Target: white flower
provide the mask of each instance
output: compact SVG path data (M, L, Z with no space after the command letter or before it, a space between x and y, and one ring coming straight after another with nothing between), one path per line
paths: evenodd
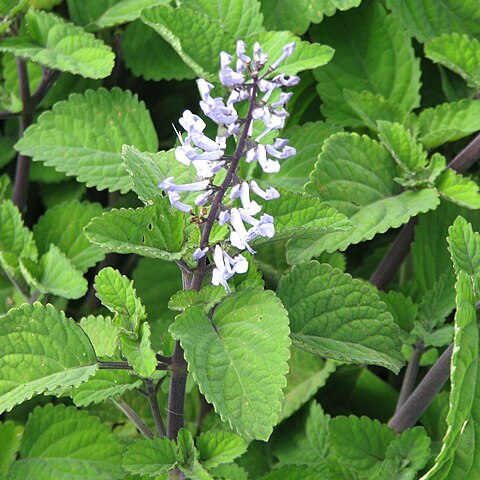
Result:
M295 155L296 153L296 149L287 145L288 144L288 140L277 138L272 146L270 145L266 145L266 150L267 154L272 156L278 159L285 159Z
M180 201L180 195L178 192L174 191L167 191L167 194L170 202L172 206L182 212L187 213L191 211L193 207Z
M194 252L192 256L193 258L193 260L198 260L204 257L205 255L208 251L208 247L206 247L202 249L201 248L197 248Z
M295 49L295 42L291 42L283 47L283 52L281 56L274 62L271 64L269 68L273 70L277 68L285 59L293 54Z
M230 235L230 241L232 245L241 250L247 249L250 253L254 254L256 252L247 244L253 237L247 231L244 225L238 209L232 208L230 212L230 217L229 222L233 229Z
M259 196L265 200L270 200L275 199L280 197L280 193L274 188L272 187L268 187L265 192L260 188L256 181L252 180L250 183L250 187L253 193L254 193Z
M220 226L224 226L228 221L230 217L230 213L229 212L225 210L226 211L221 211L219 214L219 220L218 218L219 224Z
M173 181L174 177L168 177L157 186L165 191L182 192L189 192L200 191L204 190L210 184L209 180L205 180L197 182L189 183L190 184L176 185Z
M280 169L280 165L278 161L269 159L267 158L266 149L265 145L259 144L257 148L256 158L260 166L265 173L278 173Z
M233 70L230 66L232 56L225 52L220 52L220 61L221 69L220 67L219 77L220 81L224 86L231 87L235 87L241 85L245 82L245 77L239 72Z
M262 207L256 202L250 200L250 191L249 186L247 182L243 182L240 187L239 194L243 209L251 215L255 215L261 211Z
M238 255L233 258L221 249L220 245L216 244L214 252L214 261L215 267L212 273L212 284L217 286L222 285L228 293L230 289L227 282L235 273L245 273L248 269L248 262L242 255Z
M202 206L206 204L209 197L212 195L213 191L214 190L210 189L203 193L197 196L194 202L196 206Z

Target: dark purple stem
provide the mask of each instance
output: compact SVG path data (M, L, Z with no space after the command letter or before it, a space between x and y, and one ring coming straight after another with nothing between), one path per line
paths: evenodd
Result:
M450 375L450 365L453 349L453 342L444 352L431 368L417 387L401 407L395 413L388 425L395 432L400 433L409 428L414 426L431 403L435 396L447 381Z
M157 394L157 391L151 380L146 380L146 392L147 396L150 406L152 414L158 433L160 437L166 437L166 431L159 406Z
M127 363L129 362L121 361L117 362L109 361L99 361L98 364L100 369L111 370L133 370L133 368ZM163 371L168 370L168 366L160 363L156 365L156 370Z
M113 400L114 404L119 408L144 436L150 439L154 439L154 434L138 415L125 401L121 400L117 401Z
M185 391L188 368L180 342L176 341L171 363L169 367L171 374L168 405L167 438L176 439L179 431L184 425L184 413ZM221 203L227 191L231 184L245 149L248 132L253 119L253 111L255 107L257 91L257 80L254 79L251 92L250 103L245 123L234 154L224 180L216 193L211 206L209 214L203 226L200 244L200 249L209 246L209 237L218 214ZM200 290L207 272L206 256L198 261L197 267L192 276L185 268L181 268L183 281L183 289Z
M26 130L32 123L34 111L51 87L59 75L59 72L44 68L42 72L42 80L33 94L30 94L28 74L26 64L26 60L22 58L17 58L16 60L19 85L19 91L22 104L22 111L20 114L20 121L19 138L21 138ZM19 153L17 158L17 162L13 192L13 202L23 214L26 207L28 192L31 159L23 154Z

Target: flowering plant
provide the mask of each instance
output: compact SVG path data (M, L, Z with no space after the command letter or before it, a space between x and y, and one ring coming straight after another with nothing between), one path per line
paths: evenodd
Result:
M475 0L385 0L176 0L0 0L0 479L157 480L313 480L480 479L478 448L480 401L478 306L480 265L478 159L480 150L479 9Z

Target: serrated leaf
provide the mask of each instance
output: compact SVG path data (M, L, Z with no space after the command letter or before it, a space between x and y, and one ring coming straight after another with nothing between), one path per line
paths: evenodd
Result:
M292 348L291 355L289 362L289 372L287 376L287 385L284 390L284 395L282 407L278 421L280 422L289 417L314 396L319 388L323 386L329 377L336 369L336 363L329 360L324 360L296 348Z
M100 15L97 19L90 23L87 27L90 31L94 31L134 21L139 18L142 10L151 7L168 4L171 0L120 0L111 6Z
M432 108L428 108L421 111L418 117L413 116L411 122L420 142L428 149L433 149L445 143L460 139L480 130L480 101L463 99L457 102L451 103L445 103Z
M123 464L124 469L131 473L139 475L155 476L168 472L176 463L176 449L175 442L166 438L157 438L153 439L141 439L130 445L124 457Z
M395 322L400 328L403 339L407 339L414 325L414 321L417 315L418 306L414 303L411 298L395 290L391 290L387 292L381 291L378 292L381 300L385 303Z
M109 91L103 88L96 91L89 90L83 94L72 94L68 100L57 103L52 110L44 113L38 118L37 123L28 128L24 135L14 147L21 153L71 176L76 176L78 181L83 182L90 187L94 186L99 190L107 189L124 193L130 190L132 181L122 165L121 152L123 144L134 145L141 150L156 151L158 140L150 116L143 102L129 92L115 88Z
M348 231L352 226L347 217L328 204L315 197L305 194L281 190L280 198L263 203L263 212L272 216L275 220L275 236L271 239L258 237L250 243L256 246L268 243L272 241L284 240L296 236L308 235L317 233L341 231Z
M40 259L38 264L28 259L20 259L20 269L28 284L43 294L50 293L68 299L77 299L82 297L87 291L88 287L88 283L80 271L76 269L70 260L54 245L50 245L50 249Z
M299 479L306 480L324 480L325 478L324 473L318 472L307 467L293 465L273 470L265 475L261 476L258 480L295 480Z
M151 334L149 323L141 323L138 338L133 338L129 335L122 332L120 336L121 342L121 349L123 354L127 360L128 364L132 366L134 372L138 375L145 378L149 378L152 376L156 369L157 362L155 353L151 346L150 338Z
M67 0L68 8L70 17L74 23L83 27L84 27L93 22L98 18L109 8L121 0Z
M151 28L138 20L128 25L124 33L122 40L122 48L124 55L124 60L127 67L132 71L135 76L141 76L146 80L151 80L158 81L163 79L168 80L177 80L192 79L196 76L192 69L184 62L168 42L161 37ZM143 55L137 55L140 50Z
M480 15L477 4L475 0L465 0L459 3L454 0L443 0L439 2L435 0L406 0L402 1L392 0L387 0L388 6L402 23L411 36L415 36L419 42L423 42L444 33L460 32L475 35L480 34L480 26L479 28Z
M192 435L189 430L183 428L178 432L177 441L177 453L178 465L181 471L189 478L193 480L213 480L213 478L207 470L205 470L198 460L199 456L199 452L195 447Z
M436 63L440 63L442 65L458 74L467 81L468 85L475 88L480 88L480 43L477 39L455 32L456 33L446 34L429 40L425 45L425 52L426 56Z
M19 258L26 258L33 261L37 260L38 254L37 247L34 240L32 232L24 225L22 217L16 206L9 200L3 200L0 206L0 264L7 274L13 278L20 276L19 263Z
M81 75L88 78L106 78L111 72L114 65L114 54L111 48L82 29L66 22L58 16L48 13L33 9L29 9L26 16L30 37L20 37L4 39L0 47L0 51L12 53L16 56L27 58L33 61L50 68Z
M271 185L297 192L301 192L305 184L309 179L310 173L313 169L324 141L330 136L341 131L341 127L318 121L295 126L287 130L283 135L290 140L289 144L296 149L296 155L285 160L283 160L280 172L274 175L263 174L262 177Z
M140 323L145 317L145 309L137 295L133 285L133 281L116 270L110 267L102 269L95 278L94 287L96 291L96 295L100 300L111 312L115 313L114 324L128 332L135 332L138 330Z
M394 432L386 425L367 417L343 416L339 416L330 420L330 436L331 446L333 451L341 463L368 478L373 478L380 468L381 464L380 462L385 458L388 447L395 438Z
M374 132L378 131L377 121L381 120L391 122L398 122L403 123L407 116L407 109L398 103L384 98L382 94L376 94L370 91L366 90L360 92L352 90L345 89L343 93L345 101L365 126Z
M449 228L447 241L454 267L457 273L463 271L472 276L480 272L480 234L473 231L472 225L466 221L463 217L458 216L453 225Z
M456 287L456 303L454 348L452 354L450 378L451 382L451 388L449 404L449 410L447 416L447 431L442 441L442 447L440 452L436 457L434 465L423 478L427 480L446 478L441 472L450 464L460 441L465 424L469 417L474 400L477 376L479 335L476 320L476 307L471 278L463 271L459 271Z
M105 425L101 424L98 418L89 416L87 412L75 408L49 404L42 408L37 407L30 416L26 425L20 452L20 457L11 467L9 474L12 480L23 480L29 478L40 480L50 480L54 478L60 480L69 480L74 478L80 480L108 480L122 478L123 473L121 466L123 449L120 440Z
M96 203L81 202L73 200L68 202L63 202L48 210L39 220L33 229L37 246L41 255L49 251L51 243L56 245L80 271L85 272L105 257L104 251L97 246L90 243L82 230L90 221L94 217L101 215L103 211L102 207Z
M2 451L0 451L0 475L6 475L11 464L15 459L20 446L21 438L23 434L23 427L19 425L15 425L14 421L8 421L0 423L0 443L2 446Z
M159 6L142 12L141 20L152 28L168 42L187 65L194 71L197 76L212 81L216 80L214 73L219 70L219 55L221 51L234 52L234 44L233 37L221 29L216 22L200 12L186 8L175 9L167 6Z
M26 304L11 310L1 319L0 326L0 412L10 411L12 407L38 394L60 387L75 386L85 381L94 374L97 368L95 352L86 335L74 320L67 318L63 313L56 310L50 305L44 306L37 303L31 305Z
M175 293L170 299L168 303L168 308L172 310L182 311L191 306L196 306L201 308L206 313L224 298L228 295L227 294L222 286L217 286L209 285L204 287L200 291L186 290L182 290Z
M386 149L377 142L366 136L360 136L354 133L339 133L332 136L325 142L314 171L311 175L311 181L305 187L306 192L318 197L348 216L354 228L345 232L331 233L295 239L288 244L287 258L290 263L296 263L320 255L323 251L330 252L346 249L350 245L371 239L378 233L383 233L390 228L398 227L417 214L435 208L439 202L437 191L429 188L400 192L400 186L395 182L396 174L395 164Z
M176 182L180 184L195 182L197 178L195 169L191 166L188 168L176 160L174 154L174 149L153 153L141 152L133 146L124 145L122 152L123 163L125 168L132 178L133 190L142 201L146 204L152 204L154 199L161 196L162 192L157 185L169 177L174 177Z
M313 354L341 361L380 365L397 373L404 363L401 348L400 332L392 317L373 288L329 265L313 261L295 266L290 273L280 279L278 293L289 313L292 340L297 346Z
M241 437L231 432L224 430L219 431L211 430L198 436L195 441L201 463L208 469L209 469L221 464L233 462L234 459L245 453L247 446L245 440Z
M281 56L285 44L294 41L296 45L294 54L281 63L279 67L275 70L274 74L283 73L289 75L295 75L300 72L320 67L328 63L333 57L334 51L330 46L317 43L312 43L301 40L290 32L284 31L280 32L263 32L256 37L262 48L269 56L270 61L267 62L267 66Z
M427 152L423 150L422 145L416 142L415 136L402 125L398 123L394 123L383 121L378 121L379 137L381 142L389 152L400 167L410 174L414 174L417 171L427 166Z
M285 376L288 368L286 362L289 356L288 321L286 312L279 301L272 292L255 289L248 289L228 297L216 308L211 321L199 307L191 307L177 317L176 321L170 328L170 332L175 339L179 340L184 349L189 368L208 402L212 403L219 414L226 421L246 439L268 439L276 422L282 396L281 389L286 385ZM263 400L269 398L268 403Z
M181 4L186 7L200 12L216 22L222 29L236 39L240 38L247 39L253 35L262 32L264 29L262 25L263 16L260 12L261 3L257 0L186 0Z
M178 259L182 256L183 238L186 219L184 214L172 208L166 198L159 198L151 205L135 209L113 209L99 217L93 219L84 230L88 239L108 251L126 254L133 253L147 257L168 260Z
M127 372L119 370L118 371L98 370L95 375L85 382L73 389L69 392L74 404L78 407L85 407L91 405L92 403L96 404L101 403L112 397L120 396L126 393L142 386L142 380L134 377Z
M97 357L109 357L113 356L117 348L118 336L120 332L119 328L113 324L111 317L89 315L80 320L80 325L89 338L94 348Z
M419 62L415 57L411 43L397 20L391 15L387 15L382 5L377 2L364 2L360 7L327 20L319 27L312 29L312 35L315 40L333 47L336 55L329 64L315 73L318 83L318 92L324 103L322 110L327 118L337 124L354 127L362 125L363 121L359 119L357 113L345 102L343 90L351 90L359 92L366 91L382 95L385 99L401 106L403 110L410 111L419 106L420 73ZM338 31L349 32L348 35L339 35Z
M320 23L325 15L330 17L338 10L344 11L359 6L362 0L262 0L262 11L265 16L265 26L270 30L290 30L297 34L303 34L307 30L310 23Z
M292 446L290 442L283 445L275 450L275 455L280 461L280 465L304 465L316 470L323 471L326 467L326 463L330 452L329 429L330 416L325 414L319 404L313 401L310 406L307 418L305 424L305 430Z
M451 169L447 169L441 174L436 183L436 186L441 196L447 200L464 207L475 209L480 209L480 196L478 183L458 173Z

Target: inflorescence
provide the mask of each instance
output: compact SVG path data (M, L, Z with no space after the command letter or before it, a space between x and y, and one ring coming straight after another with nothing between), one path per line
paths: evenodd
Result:
M283 129L288 114L285 107L292 94L281 91L282 87L290 87L298 84L300 80L298 76L279 74L271 77L276 68L295 51L295 42L286 45L281 56L266 68L269 58L257 42L253 48L253 58L246 55L246 44L240 40L236 46L237 64L232 68L232 56L225 52L220 53L219 81L230 92L226 102L220 97L210 96L215 86L203 79L198 79L197 83L201 98L200 106L204 114L219 126L215 141L205 135L206 123L188 109L178 121L186 132L185 138L176 130L181 145L175 149L175 158L187 167L193 165L198 181L186 184L176 184L173 177L166 178L158 187L165 191L171 204L180 211L189 213L194 207L182 200L182 193L199 192L193 203L197 206L211 206L210 211L204 223L200 244L193 254L193 260L200 261L212 248L215 267L212 273L212 284L221 285L229 292L227 281L236 273L245 273L248 269L248 261L241 253L231 257L226 250L228 243L240 251L254 252L249 243L258 236L272 238L275 233L273 217L265 213L261 214L262 206L250 198L251 193L265 200L277 199L280 194L275 188L270 187L263 190L255 180L243 181L238 175L239 160L244 157L247 163L257 162L265 174L277 173L281 167L279 161L295 155L296 150L288 145L288 140L277 138L270 145L267 140L271 132ZM209 245L209 237L214 222L230 226L230 237L223 244ZM234 105L246 102L249 110L244 119L240 117ZM227 142L232 136L237 141L234 155L226 155ZM227 173L219 187L214 181L217 173L224 169ZM264 124L260 129L256 126L260 123ZM280 94L273 94L278 89Z

